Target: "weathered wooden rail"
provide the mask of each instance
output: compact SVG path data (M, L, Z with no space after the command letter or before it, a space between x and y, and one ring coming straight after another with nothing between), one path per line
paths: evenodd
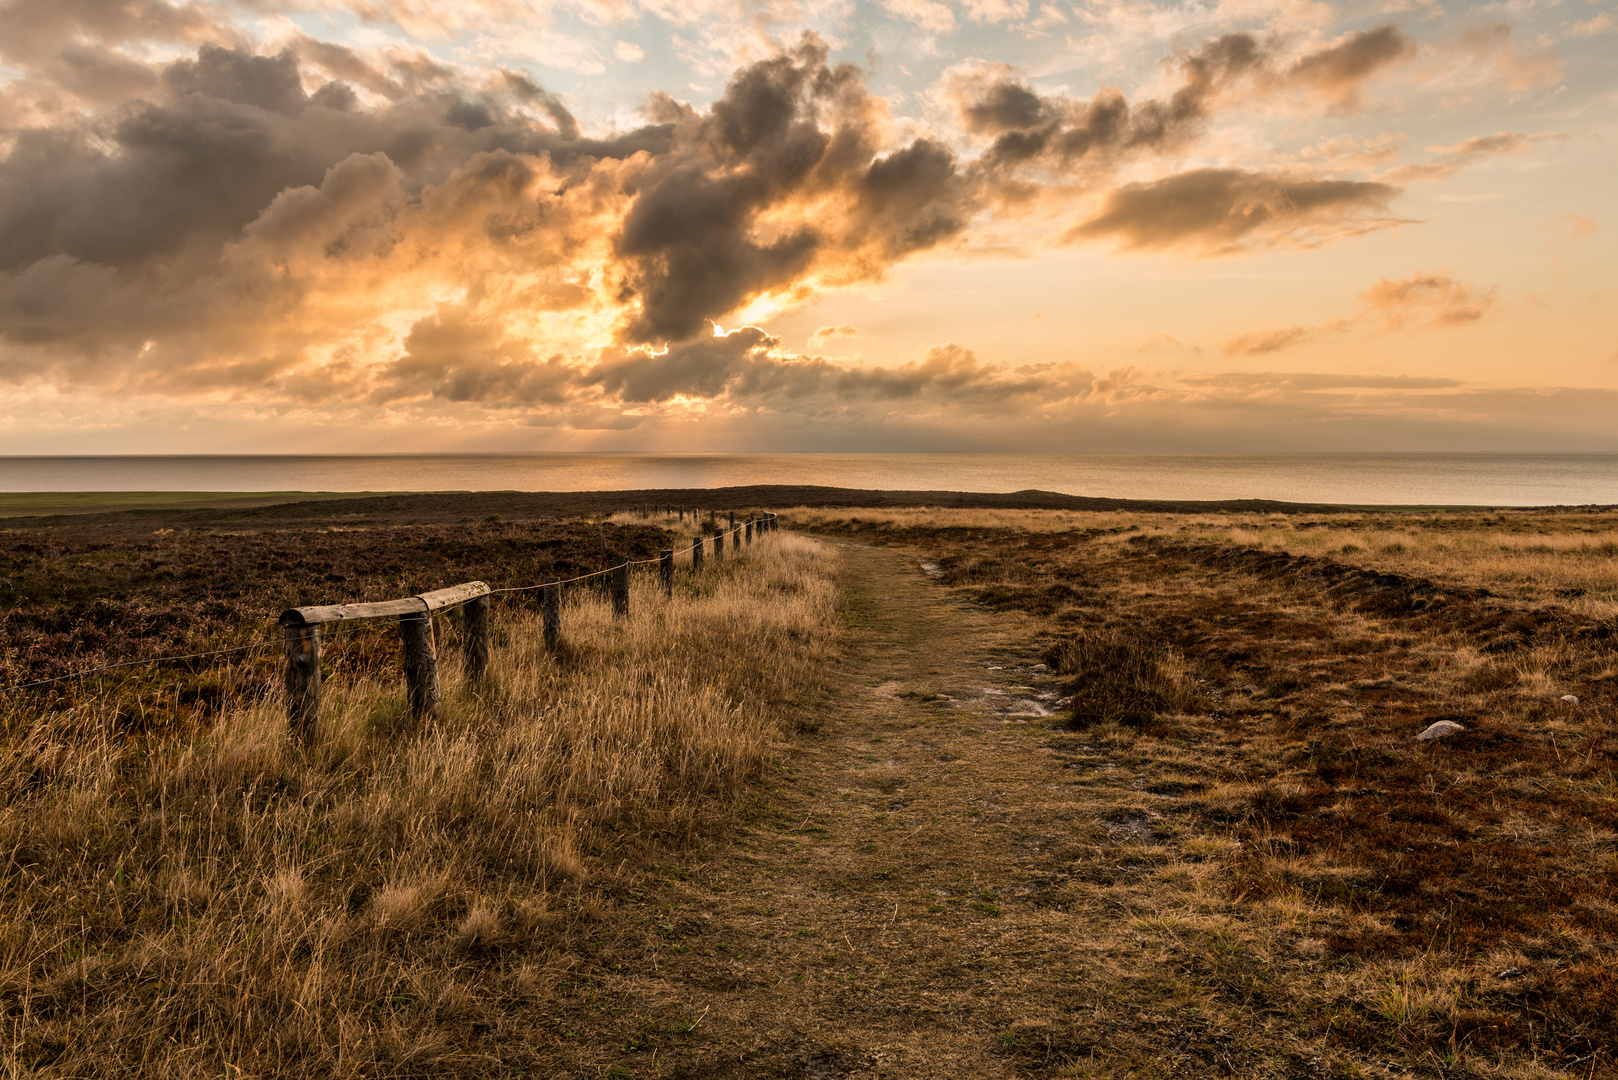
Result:
M282 613L278 620L284 631L286 651L285 681L290 725L296 735L312 739L317 724L321 692L321 628L325 625L395 617L399 620L407 694L412 714L420 717L432 709L440 698L432 613L463 604L467 646L462 657L468 679L481 678L487 671L489 656L488 600L491 590L485 582L475 581L402 599L378 602L292 608Z
M433 627L433 614L461 607L465 642L462 659L467 680L479 680L488 674L490 657L489 598L495 590L480 580L389 601L289 608L279 616L285 643L285 686L289 724L294 734L307 741L316 736L321 696L322 627L387 618L398 619L408 702L411 714L418 719L432 711L440 697L436 646ZM732 511L729 528L720 528L714 514L709 514L714 563L722 561L727 532L736 548L780 527L775 513L749 518L738 528ZM552 579L540 585L502 591L540 590L544 645L550 651L558 649L561 639L561 580ZM571 581L610 574L610 595L615 617L628 617L631 562L625 562ZM665 598L673 600L676 549L661 549L655 562ZM703 573L705 538L699 533L689 548L693 573ZM665 505L663 510L671 516L678 509L682 521L688 508ZM655 508L644 505L641 514L650 514ZM699 511L689 511L696 522Z

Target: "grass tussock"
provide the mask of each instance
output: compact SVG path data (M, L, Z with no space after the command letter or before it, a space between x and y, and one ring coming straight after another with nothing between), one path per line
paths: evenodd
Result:
M1046 654L1046 662L1055 672L1072 677L1065 690L1070 702L1066 724L1071 731L1109 722L1137 728L1147 726L1163 715L1181 712L1193 701L1192 690L1177 670L1169 651L1160 644L1120 629L1086 631L1055 644Z
M111 710L88 702L46 717L9 715L0 784L0 848L7 856L0 910L0 1031L13 1069L45 1076L384 1076L482 1074L494 1062L524 1059L512 1018L544 1007L587 951L597 910L591 898L625 862L719 821L772 754L803 703L821 692L825 662L836 647L839 601L829 547L781 533L694 581L682 576L675 601L665 601L650 576L636 580L631 620L616 620L597 593L576 589L566 604L564 654L547 655L533 614L507 607L494 612L503 639L490 682L469 686L456 678L453 652L441 659L446 694L435 718L413 725L392 681L329 681L319 740L308 748L289 740L275 699L223 713L209 731L189 739L127 736Z

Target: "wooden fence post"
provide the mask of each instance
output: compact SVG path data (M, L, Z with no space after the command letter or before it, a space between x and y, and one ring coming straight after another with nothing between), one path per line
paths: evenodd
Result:
M469 682L479 680L487 674L490 656L490 635L488 613L488 596L477 596L466 602L463 608L463 629L466 639L464 658L464 674Z
M722 562L724 553L724 535L723 531L716 530L713 536L714 552L714 559L717 565Z
M293 735L305 742L312 742L316 734L321 692L321 646L319 626L289 626L284 627L286 657L285 680L289 725Z
M403 662L409 705L412 716L419 719L429 713L439 701L439 686L432 620L430 612L424 612L402 615L398 618L403 647Z
M661 549L659 556L659 568L661 581L666 598L672 599L673 595L674 575L674 549Z
M626 561L612 569L611 580L611 596L615 617L626 617L629 613L629 563Z
M692 568L694 574L700 575L704 568L704 550L705 542L703 537L699 532L692 547Z
M728 514L730 529L734 530L736 523L735 511L729 511Z
M555 652L560 644L561 622L561 583L559 579L551 579L541 588L541 602L543 618L543 633L545 646L548 651Z

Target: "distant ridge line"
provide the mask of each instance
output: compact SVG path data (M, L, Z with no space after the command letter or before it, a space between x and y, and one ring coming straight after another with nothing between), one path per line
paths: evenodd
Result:
M1198 500L1136 499L1076 495L1033 489L1005 493L934 490L922 491L848 488L814 485L748 485L710 488L672 488L569 492L490 491L374 494L367 493L287 492L277 501L252 505L153 505L64 514L12 511L16 515L29 514L32 524L132 523L160 519L166 526L185 527L244 525L297 528L315 521L358 525L465 522L497 515L512 520L611 513L627 504L664 503L698 505L718 511L763 507L872 508L933 507L971 509L1040 509L1158 513L1254 513L1313 514L1373 510L1482 510L1573 509L1569 507L1417 504L1377 506L1366 504L1298 502L1264 499ZM1611 509L1588 504L1577 509Z

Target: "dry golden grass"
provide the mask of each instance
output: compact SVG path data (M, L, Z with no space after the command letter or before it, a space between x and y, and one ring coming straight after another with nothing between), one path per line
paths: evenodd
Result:
M0 904L0 1055L9 1075L188 1077L479 1075L522 1054L486 1039L499 1016L542 1005L586 946L595 909L582 882L610 880L624 861L724 819L738 794L775 752L793 705L817 693L840 626L830 547L777 533L694 581L684 572L672 604L647 576L634 584L633 619L617 622L596 592L574 590L564 615L565 650L546 655L533 615L496 607L496 676L486 685L464 685L447 656L444 700L433 720L413 725L394 685L329 682L319 741L308 749L288 740L277 700L225 713L207 733L188 740L115 736L109 709L86 705L48 718L8 715L0 777L0 848L6 860Z
M1559 511L1347 512L1321 515L1195 514L932 508L797 508L790 511L793 522L806 528L871 535L902 532L978 534L1072 533L1096 543L1120 543L1141 535L1276 550L1487 590L1506 598L1537 603L1556 602L1591 618L1618 616L1618 513L1607 511Z
M781 512L799 526L810 529L827 528L842 530L860 526L906 530L1006 530L1019 532L1116 531L1129 533L1161 528L1178 517L1115 511L1098 512L1088 511L915 507L853 508L800 507Z
M1112 910L1086 929L1096 1012L1048 1022L1049 1039L1073 1048L1071 1076L1180 1075L1160 1050L1166 1032L1202 1057L1200 1067L1243 1075L1611 1076L1618 1065L1618 915L1612 845L1618 834L1618 673L1611 620L1597 604L1569 614L1563 589L1599 589L1611 577L1610 514L1353 515L1304 528L1313 518L1111 515L998 527L971 512L852 510L793 512L793 521L914 551L936 580L990 607L1030 618L1051 663L1071 676L1070 732L1050 741L1089 817L1108 824L1112 845L1087 852L1079 831L1050 870L1073 874L1062 895L1073 911ZM1440 582L1369 583L1280 555L1284 551ZM1413 738L1438 717L1458 718L1468 733L1435 744ZM1342 554L1344 535L1388 542ZM1529 581L1498 569L1540 559Z

